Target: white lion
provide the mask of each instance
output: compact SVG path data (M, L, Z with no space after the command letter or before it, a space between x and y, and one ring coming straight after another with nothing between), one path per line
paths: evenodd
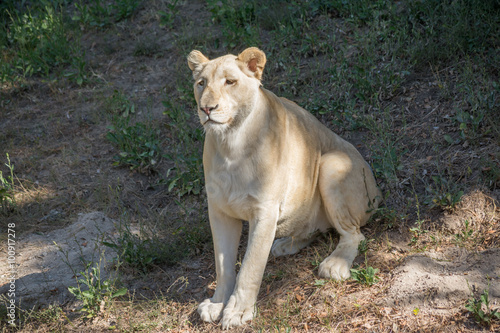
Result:
M194 89L199 118L206 132L203 159L210 223L214 244L217 279L217 286L213 297L202 302L197 309L204 321L212 322L222 318L222 328L238 327L254 317L256 300L269 254L277 256L296 253L311 242L319 232L334 227L340 235L339 245L319 266L319 276L338 280L350 277L350 268L357 253L358 245L364 238L360 230L380 201L380 194L369 166L353 146L332 132L309 113L291 101L278 97L261 86L261 77L266 61L265 53L256 48L248 48L237 56L227 55L211 60L195 49L188 55L188 64L195 80ZM249 222L249 237L247 249L238 275L234 272L242 225L242 221Z

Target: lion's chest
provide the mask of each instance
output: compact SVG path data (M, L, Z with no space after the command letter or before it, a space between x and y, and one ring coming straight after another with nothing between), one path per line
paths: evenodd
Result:
M251 165L222 159L216 159L210 165L206 171L206 190L209 197L209 204L217 206L217 208L223 211L230 216L243 220L250 220L255 216L255 212L259 205L259 199L261 195L262 186L258 178L254 176L255 172L252 169Z

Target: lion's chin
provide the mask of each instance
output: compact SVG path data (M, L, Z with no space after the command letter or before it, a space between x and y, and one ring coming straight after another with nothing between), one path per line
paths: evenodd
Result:
M228 123L224 122L215 121L215 120L210 119L204 122L203 125L204 128L206 133L211 133L209 132L220 134L224 133L226 131L228 127Z

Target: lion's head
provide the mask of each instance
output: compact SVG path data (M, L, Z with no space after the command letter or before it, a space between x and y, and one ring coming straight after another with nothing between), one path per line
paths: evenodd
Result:
M253 47L245 50L237 56L229 55L210 60L199 51L193 50L188 56L188 65L193 72L194 84L194 92L198 108L199 119L207 132L224 133L229 129L238 127L254 107L257 102L258 91L261 84L262 73L266 62L266 55L259 49Z

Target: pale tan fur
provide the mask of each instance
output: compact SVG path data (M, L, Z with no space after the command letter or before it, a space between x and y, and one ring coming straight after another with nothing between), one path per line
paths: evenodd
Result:
M341 235L336 250L320 264L319 277L341 280L350 277L350 268L356 255L359 242L364 239L360 230L380 201L380 194L369 166L353 146L332 132L309 113L291 101L278 97L262 87L260 81L266 61L264 53L256 48L249 48L237 56L227 55L210 61L200 51L192 51L187 59L195 81L194 88L200 121L206 131L203 159L210 221L214 244L217 279L217 287L213 297L199 304L198 311L204 321L222 320L222 328L228 328L241 325L254 317L256 299L270 251L276 256L296 253L311 242L318 233L332 227ZM243 221L249 221L249 239L247 249L238 276L235 272L236 258Z

